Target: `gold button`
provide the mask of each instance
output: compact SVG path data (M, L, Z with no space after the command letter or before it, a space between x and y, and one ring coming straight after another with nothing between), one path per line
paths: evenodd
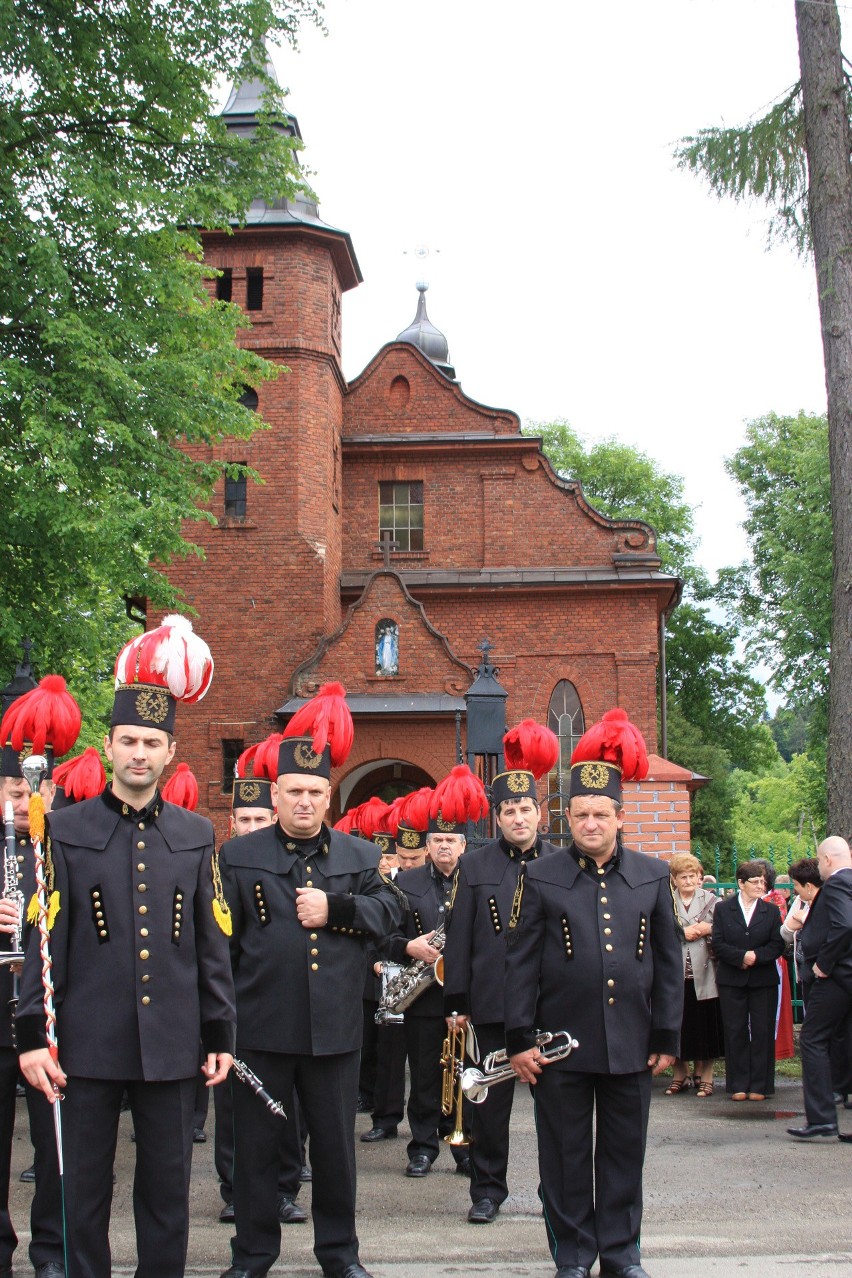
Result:
M140 873L144 871L146 867L144 862L139 862L137 865L137 869Z
M138 884L137 889L140 893L145 892L147 889L146 885L143 883Z
M181 892L177 892L176 895L176 901L181 902L183 898L183 896Z
M176 929L174 933L174 937L175 939L179 939L180 935L180 933L179 929Z
M613 988L616 982L612 979L607 980L607 984L609 988Z
M96 913L96 919L100 921L101 920L103 920L104 916L102 911L98 910Z
M139 955L140 959L145 960L149 959L149 951L146 949L141 950Z
M312 964L311 965L311 970L313 971L317 971L318 969L318 964L314 963Z
M310 952L312 956L317 956L318 954L318 949L314 948L312 948Z
M601 890L605 891L607 886L605 882L601 882L599 885Z
M140 830L144 830L145 826L144 822L139 822L138 827Z
M600 875L604 875L606 871L602 868L598 867L596 872Z
M18 865L19 864L23 864L24 862L24 856L20 854L17 858Z
M108 934L106 930L100 930L98 935L102 938L106 938Z
M150 978L149 974L144 974L141 979L143 983L145 983L149 982Z
M140 929L140 935L144 937L146 937L150 934L147 928L144 927Z
M140 905L138 908L138 912L142 915L147 913L147 905Z
M607 952L611 952L613 950L613 946L609 943L605 945L605 948Z
M610 1005L614 1005L615 1001L616 1000L612 997L608 999L608 1004Z
M142 1004L146 1006L150 1004L150 997L146 995L141 998Z
M316 933L311 933L310 935L310 939L311 941L315 941L319 938L318 937Z
M312 887L313 885L311 880L307 880L306 886L308 887Z
M145 843L141 840L137 842L137 849L141 850L145 848Z
M603 917L606 921L611 919L611 914L609 913L604 913Z
M600 900L601 904L607 904L609 900L605 897L601 897Z
M608 936L612 934L612 929L608 927L604 929L604 934Z

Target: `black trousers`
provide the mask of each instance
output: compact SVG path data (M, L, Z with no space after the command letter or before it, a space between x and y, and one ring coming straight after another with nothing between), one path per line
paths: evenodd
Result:
M312 1171L312 1213L314 1228L314 1252L323 1271L334 1272L358 1261L358 1241L355 1229L355 1199L356 1185L354 1134L360 1052L322 1056L295 1055L247 1050L240 1054L274 1097L289 1096L295 1085L303 1111L309 1135ZM232 1264L253 1274L265 1274L280 1254L281 1234L277 1205L280 1123L247 1087L233 1083L235 1155L234 1160L234 1200L236 1233L232 1240Z
M12 1225L9 1208L10 1167L15 1118L16 1090L18 1075L18 1060L16 1051L11 1047L0 1047L0 1266L11 1266L13 1254L19 1240Z
M616 1270L640 1263L639 1240L642 1212L642 1175L651 1091L651 1070L625 1075L584 1074L548 1065L533 1089L539 1156L540 1188L549 1245L556 1266L592 1266L596 1257Z
M836 1124L837 1116L833 1096L831 1057L832 1042L852 1009L852 992L842 986L831 976L809 982L806 1010L800 1036L805 1112L809 1124Z
M222 1199L229 1205L233 1200L234 1130L232 1088L244 1086L232 1074L226 1082L214 1089L214 1164L219 1180ZM278 1194L293 1200L297 1197L301 1186L300 1175L304 1159L304 1144L303 1119L295 1092L291 1092L289 1100L283 1100L287 1115L285 1123L278 1120L279 1150Z
M778 986L731 986L719 985L720 1008L724 1025L726 1072L726 1089L729 1094L740 1092L770 1094L774 1091L775 1045L775 1019L778 996Z
M62 1107L68 1278L111 1278L109 1228L112 1197L112 1177L122 1096L127 1089L136 1141L136 1165L133 1192L137 1253L136 1278L182 1278L185 1269L189 1222L188 1199L192 1152L192 1132L196 1078L168 1082L120 1081L70 1077Z
M53 1106L40 1091L25 1084L26 1098L34 1156L35 1182L30 1216L31 1234L29 1256L34 1268L49 1262L65 1264L63 1225L62 1191L59 1176Z
M509 1080L489 1089L484 1102L468 1105L468 1119L471 1141L470 1149L471 1171L470 1197L474 1203L486 1198L500 1204L508 1197L507 1173L509 1150L509 1126L515 1091L515 1080ZM503 1024L488 1023L475 1026L481 1062L488 1053L505 1047L505 1034Z
M437 1158L443 1143L442 1137L452 1132L454 1127L454 1114L444 1115L441 1108L442 1090L442 1075L441 1056L443 1040L446 1035L446 1020L442 1017L405 1016L404 1028L410 1071L410 1090L407 1114L412 1136L407 1148L409 1158L426 1155L433 1163ZM467 1146L451 1145L450 1149L456 1162L460 1162L469 1155Z
M407 1048L404 1027L400 1024L376 1025L376 1062L372 1117L373 1126L388 1129L395 1127L401 1122L405 1111L405 1067ZM363 1090L359 1083L359 1091Z

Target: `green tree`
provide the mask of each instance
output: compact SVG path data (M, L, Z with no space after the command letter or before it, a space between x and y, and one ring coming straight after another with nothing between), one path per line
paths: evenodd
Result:
M780 706L768 725L780 754L784 762L790 762L794 755L806 752L810 734L812 711L810 707L805 708Z
M725 464L743 496L748 515L744 523L750 546L750 561L720 573L720 597L732 608L741 623L749 652L772 668L772 683L794 705L811 706L812 741L823 738L826 722L831 639L832 533L827 420L801 413L795 418L771 414L748 423L745 443Z
M780 761L771 769L760 775L737 770L732 775L733 801L732 820L735 843L743 855L751 849L762 855L774 852L778 866L785 868L789 860L813 855L816 844L825 834L825 792L823 772L818 762L805 754L796 754L789 763Z
M172 602L169 584L150 564L193 549L181 536L181 520L197 517L222 469L208 447L226 436L247 437L259 420L238 402L247 385L256 385L275 370L234 342L244 320L237 306L209 301L197 227L228 227L241 219L253 197L291 194L300 181L293 139L284 127L281 94L263 64L262 36L294 40L300 19L317 20L317 8L307 0L190 0L177 7L146 0L107 0L93 7L64 0L0 0L0 507L3 512L3 553L0 557L0 670L11 670L25 634L35 639L37 667L64 672L76 690L107 672L117 646L130 630L121 595L144 595L163 606ZM246 49L257 50L246 67L267 85L267 111L253 139L232 136L215 112L215 86L242 64Z

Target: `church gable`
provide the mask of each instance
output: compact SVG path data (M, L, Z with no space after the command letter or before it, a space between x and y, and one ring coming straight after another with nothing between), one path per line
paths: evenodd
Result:
M473 672L452 650L447 639L429 621L422 605L413 599L396 573L388 570L379 570L371 575L359 599L350 606L339 629L333 634L323 638L312 656L294 672L290 691L297 697L309 697L321 683L332 680L343 682L349 694L405 696L412 693L460 696L469 687Z

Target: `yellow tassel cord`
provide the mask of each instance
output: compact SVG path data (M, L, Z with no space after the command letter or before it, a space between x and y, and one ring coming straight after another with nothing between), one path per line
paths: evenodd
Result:
M50 895L48 905L47 926L50 931L54 924L56 916L61 908L60 903L60 895L58 891L53 891Z
M27 910L27 922L31 925L36 926L38 922L39 910L38 895L34 893L30 900Z
M212 909L214 918L221 931L227 936L231 936L233 928L231 913L224 894L219 865L218 853L214 852L211 861L211 868L214 891L214 899L212 903Z
M45 833L45 813L43 800L39 793L30 794L28 811L30 836L34 841L43 842Z

